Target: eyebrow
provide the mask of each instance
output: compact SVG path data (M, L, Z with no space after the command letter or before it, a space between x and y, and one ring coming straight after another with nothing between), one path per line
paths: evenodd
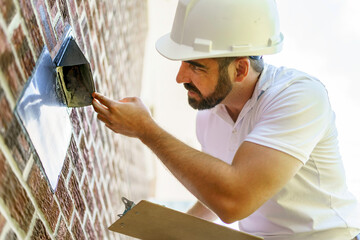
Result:
M183 61L189 64L194 65L194 66L206 69L208 69L208 67L206 67L206 66L194 61L190 61L192 60L188 61Z

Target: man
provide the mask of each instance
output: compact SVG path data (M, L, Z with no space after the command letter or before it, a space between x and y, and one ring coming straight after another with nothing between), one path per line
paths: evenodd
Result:
M159 39L156 47L161 54L170 59L182 61L176 80L188 90L189 105L200 110L197 119L197 137L202 146L202 152L195 150L181 142L159 127L151 117L139 98L125 98L116 102L95 92L93 105L99 119L115 132L138 138L152 150L182 184L200 200L188 213L211 221L216 215L227 223L239 221L239 229L269 239L353 239L360 231L360 210L354 197L347 191L342 163L338 150L334 117L324 86L316 79L304 73L290 69L274 67L263 63L262 55L280 52L283 38L279 30L276 6L274 0L180 0L171 33Z

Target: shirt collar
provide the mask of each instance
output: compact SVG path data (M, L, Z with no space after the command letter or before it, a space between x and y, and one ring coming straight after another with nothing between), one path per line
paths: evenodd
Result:
M266 64L265 64L262 72L255 87L252 97L250 98L244 106L243 110L241 111L239 116L237 122L252 108L259 99L264 92L270 87L273 81L275 72L274 69L276 68L270 65ZM219 104L212 108L211 111L212 113L219 116L220 117L225 121L232 125L234 125L233 121L228 114L224 104Z

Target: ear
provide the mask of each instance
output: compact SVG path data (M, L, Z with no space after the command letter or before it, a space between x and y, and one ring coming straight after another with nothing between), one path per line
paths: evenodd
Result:
M239 57L241 58L237 58L234 63L235 63L236 75L234 80L236 81L234 82L240 82L242 81L248 76L250 67L250 60L246 57Z

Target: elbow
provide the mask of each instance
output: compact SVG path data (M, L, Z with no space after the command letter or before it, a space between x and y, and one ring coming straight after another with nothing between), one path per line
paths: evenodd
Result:
M231 224L235 222L241 220L236 218L235 218L231 216L222 216L218 218L222 219L220 220L223 222L227 224Z
M224 204L223 206L217 213L218 216L224 223L229 224L230 224L243 219L247 217L252 214L253 211L248 211L250 210L245 208L247 207L240 207L243 206L247 206L242 204L237 201L233 201L235 202Z
M243 217L235 211L229 211L227 212L223 212L218 215L218 216L221 220L222 221L227 224L230 224L240 220L244 218L245 217Z

